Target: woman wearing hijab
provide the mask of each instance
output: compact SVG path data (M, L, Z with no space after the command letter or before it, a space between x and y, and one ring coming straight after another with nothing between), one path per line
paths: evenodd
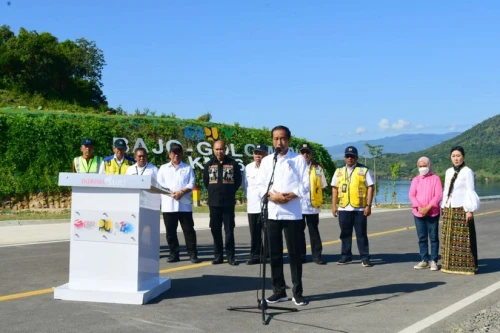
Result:
M431 171L431 161L426 157L420 157L417 162L419 174L413 178L411 184L409 192L409 198L412 204L412 210L418 238L420 257L420 262L413 267L416 269L425 269L430 267L431 271L438 271L439 233L440 205L442 197L442 185L439 177ZM429 256L429 240L431 245L431 250Z
M460 146L456 146L451 149L451 159L453 166L446 171L442 205L443 224L442 231L442 272L449 273L472 275L477 272L478 266L477 244L474 217L473 213L480 207L480 201L475 191L473 171L465 165L464 159L465 155L464 149Z

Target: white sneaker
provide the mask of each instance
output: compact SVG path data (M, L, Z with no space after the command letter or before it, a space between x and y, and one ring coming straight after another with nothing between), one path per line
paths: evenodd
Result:
M429 266L428 262L424 261L422 261L413 267L415 268L413 269L425 269L429 267Z
M435 271L439 270L439 268L436 262L435 261L431 261L430 265L430 269L431 271Z

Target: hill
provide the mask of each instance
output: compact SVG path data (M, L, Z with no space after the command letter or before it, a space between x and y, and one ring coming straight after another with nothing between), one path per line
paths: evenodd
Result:
M417 174L417 170L416 163L419 157L426 156L430 158L434 172L443 177L447 168L451 167L450 154L450 149L456 145L461 145L465 151L465 162L475 173L477 181L500 181L500 113L478 124L466 131L453 138L432 147L416 152L405 154L384 154L376 159L376 167L377 177L387 178L391 178L391 174L390 165L400 161L401 165L399 176L403 179L407 179L411 178ZM373 167L373 160L367 157L366 162L368 166ZM360 162L365 163L364 158L360 158Z
M349 146L353 146L357 147L359 151L363 150L365 142L371 145L384 145L384 152L389 153L403 154L407 153L420 151L426 149L450 139L460 134L460 132L449 132L451 133L439 134L405 134L373 140L359 140L329 147L326 147L327 151L329 152L333 159L343 159L345 147Z

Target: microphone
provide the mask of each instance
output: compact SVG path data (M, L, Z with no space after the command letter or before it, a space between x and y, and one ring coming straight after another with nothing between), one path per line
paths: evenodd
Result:
M279 147L278 146L275 150L274 157L274 159L277 159L278 154L283 150Z

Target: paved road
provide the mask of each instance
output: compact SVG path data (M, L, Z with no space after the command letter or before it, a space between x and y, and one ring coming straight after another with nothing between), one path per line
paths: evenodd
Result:
M161 275L172 278L172 288L160 297L147 305L139 306L61 301L54 300L50 288L67 283L68 277L69 242L0 247L0 332L149 332L356 332L399 332L411 326L410 332L452 332L458 323L484 308L497 302L500 292L481 293L482 298L461 309L461 301L500 281L500 261L498 257L500 202L485 203L476 215L480 261L480 274L473 276L456 276L428 270L416 271L412 267L418 260L416 235L410 210L400 210L376 213L369 220L370 245L374 267L364 269L358 260L347 266L334 265L339 258L340 245L338 241L339 228L336 219L327 217L321 219L320 228L324 245L324 258L329 262L325 267L308 262L304 267L303 279L305 294L312 302L295 313L269 309L269 326L262 325L260 309L247 312L226 311L228 306L256 305L261 280L258 266L241 265L236 267L225 265L212 266L208 263L212 256L212 240L209 230L199 230L198 234L202 263L194 266L185 260L174 264L164 262L167 254L163 234L161 256ZM237 227L236 231L237 249L242 261L249 251L248 227ZM449 309L437 323L431 316L444 309ZM293 302L279 303L279 306L294 308ZM291 284L289 270L287 264L285 270L287 281ZM270 286L267 280L266 296L270 295Z

